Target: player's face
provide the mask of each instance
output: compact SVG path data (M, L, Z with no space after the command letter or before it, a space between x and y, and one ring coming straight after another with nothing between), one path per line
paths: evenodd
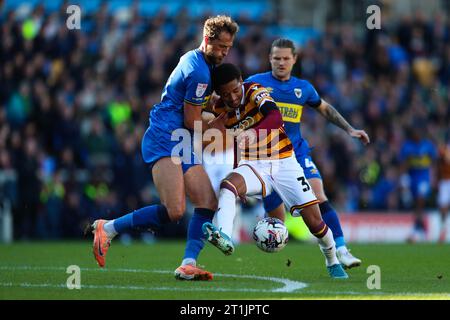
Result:
M222 32L217 39L208 39L207 46L206 44L205 54L208 61L216 65L221 64L231 48L233 44L234 37L230 33L226 32Z
M228 83L223 85L217 90L223 102L229 107L234 108L240 108L243 93L242 86L242 81L240 80L234 79Z
M288 80L291 75L292 69L296 61L296 57L290 48L285 48L273 47L270 56L269 55L273 75L277 78L281 80Z

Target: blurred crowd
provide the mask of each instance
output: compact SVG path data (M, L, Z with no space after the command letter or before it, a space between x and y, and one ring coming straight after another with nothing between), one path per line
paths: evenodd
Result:
M127 23L108 14L107 6L103 5L95 13L82 16L82 30L69 30L66 26L66 14L64 4L59 11L49 13L38 5L26 18L18 19L15 11L3 12L0 17L0 198L10 202L13 214L16 238L38 237L42 238L79 237L85 222L100 217L113 218L159 200L151 179L151 174L140 155L140 142L148 123L148 114L152 106L159 101L164 84L183 53L199 46L204 17L193 19L182 10L172 18L162 10L153 18L141 17L136 9ZM295 68L295 74L312 82L323 98L335 106L355 127L366 130L371 137L372 143L365 147L325 120L313 110L304 107L302 130L313 149L313 157L322 173L327 194L339 212L353 212L365 210L409 210L413 203L399 191L400 171L398 157L407 126L416 125L421 134L438 145L448 138L450 119L450 26L442 14L428 19L419 14L384 20L382 30L368 30L330 21L322 34L299 48L299 61ZM254 22L243 16L236 19L244 32L239 33L227 60L240 65L246 76L269 70L268 54L273 37L265 36L265 27L277 23L269 18ZM183 223L166 232L169 236L182 235L185 227ZM433 196L427 205L436 205Z

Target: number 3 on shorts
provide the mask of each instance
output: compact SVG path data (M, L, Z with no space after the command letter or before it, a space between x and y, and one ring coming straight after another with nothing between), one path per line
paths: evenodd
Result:
M303 192L309 191L311 188L308 182L307 182L305 177L303 176L299 177L298 176L297 180L300 181L303 187Z

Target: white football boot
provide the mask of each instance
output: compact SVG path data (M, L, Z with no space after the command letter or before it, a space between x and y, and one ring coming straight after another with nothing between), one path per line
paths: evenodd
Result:
M339 261L345 269L349 269L351 268L360 266L362 262L361 260L353 256L348 249L345 246L337 248L336 254Z

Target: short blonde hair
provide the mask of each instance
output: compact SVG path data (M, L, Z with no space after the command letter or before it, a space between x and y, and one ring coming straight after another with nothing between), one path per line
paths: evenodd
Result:
M210 39L218 39L219 35L223 32L227 32L233 36L239 31L239 26L231 17L223 15L219 15L217 16L208 18L204 24L203 32L203 36L207 36Z

